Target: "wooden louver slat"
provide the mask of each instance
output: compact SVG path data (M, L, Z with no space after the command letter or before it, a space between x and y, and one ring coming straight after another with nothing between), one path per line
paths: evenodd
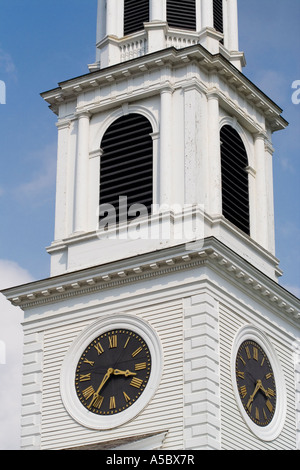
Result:
M142 30L144 26L144 22L149 22L150 12L149 0L124 0L124 36L131 34L138 31Z
M119 196L127 196L127 202L126 213L132 204L143 204L147 209L149 215L151 212L151 206L153 202L153 143L151 135L152 131L152 127L150 123L144 116L137 114L129 114L118 119L108 128L102 140L101 146L103 153L101 158L100 179L100 204L111 204L116 209L116 223L119 223ZM102 214L102 218L106 215Z
M228 125L222 127L220 135L221 145L221 158L222 180L222 205L223 215L236 226L249 235L250 233L249 198L248 176L247 172L248 160L247 153L241 138L234 128Z
M184 29L192 30L196 31L196 4L195 0L167 0L167 21L169 26Z
M213 0L213 9L214 27L215 29L220 32L223 33L223 0Z

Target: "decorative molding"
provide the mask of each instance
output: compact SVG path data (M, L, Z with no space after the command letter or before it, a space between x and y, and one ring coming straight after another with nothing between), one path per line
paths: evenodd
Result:
M155 277L164 276L185 270L190 270L207 264L213 269L219 271L238 284L242 288L246 289L259 298L261 302L268 302L281 315L293 322L300 323L300 304L299 300L274 281L269 278L213 237L199 242L190 243L173 248L152 253L110 264L86 269L31 283L23 286L10 288L2 291L11 303L25 310L77 296L81 296L106 289L116 288L122 285L134 283ZM78 283L78 288L71 287L73 283Z
M121 63L60 83L58 88L40 94L50 105L53 112L58 113L58 103L72 98L77 99L78 92L75 93L74 88L82 87L82 93L95 88L95 80L100 86L108 81L127 80L126 74L134 74L144 72L141 70L154 70L163 66L172 68L178 65L186 67L188 63L192 61L207 72L214 72L221 76L223 80L229 84L234 83L237 93L239 94L255 108L264 115L273 131L285 128L288 124L280 115L282 110L221 54L210 54L204 47L199 44L195 44L183 49L176 49L173 47L152 53L126 61L126 63ZM99 111L99 103L88 105L87 110L93 113ZM143 86L140 93L135 89L135 96L137 100L139 94L150 93ZM153 84L151 92L153 94L157 93ZM157 84L159 90L161 87L160 79ZM223 95L220 90L216 90L222 97ZM128 103L128 93L125 98ZM236 108L236 102L233 107Z

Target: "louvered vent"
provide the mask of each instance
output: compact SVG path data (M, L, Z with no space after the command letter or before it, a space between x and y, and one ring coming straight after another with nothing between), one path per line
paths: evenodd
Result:
M101 146L103 153L101 158L100 179L100 204L111 204L116 209L116 222L119 223L119 196L127 196L127 204L126 213L132 204L142 204L147 207L148 214L151 214L151 209L153 190L153 142L150 134L153 132L151 124L144 116L137 114L129 114L118 119L108 128L102 140ZM101 218L108 217L104 213ZM129 220L135 217L128 217Z
M213 0L213 10L214 24L214 28L218 31L222 33L223 33L223 0Z
M247 153L241 138L237 132L231 126L227 125L221 129L220 140L221 138L221 156L222 178L222 197L223 215L230 221L243 231L249 235L250 234L249 211L249 201L248 174L246 170L248 163Z
M196 31L196 4L195 0L167 0L167 21L169 26L184 29L192 30Z
M149 0L124 0L124 36L131 34L138 31L142 30L144 27L143 22L149 22L150 9L149 4Z

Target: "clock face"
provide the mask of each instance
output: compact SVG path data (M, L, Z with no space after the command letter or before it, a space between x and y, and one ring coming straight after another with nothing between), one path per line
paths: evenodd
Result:
M266 427L271 423L276 409L276 386L273 371L269 360L266 354L260 345L251 340L246 340L240 346L236 358L235 368L237 385L240 398L243 406L250 419L257 425L261 427Z
M75 387L77 396L84 407L90 412L97 415L115 415L127 409L140 398L149 380L151 369L151 357L149 349L144 339L133 331L125 329L118 329L105 332L93 340L85 349L78 362L75 375Z

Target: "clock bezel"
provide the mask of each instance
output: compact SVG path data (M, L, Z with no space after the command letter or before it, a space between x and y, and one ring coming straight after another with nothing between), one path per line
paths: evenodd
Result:
M281 432L285 421L286 409L286 390L284 378L279 360L273 346L264 333L253 325L247 325L240 329L234 340L232 350L231 371L233 388L237 405L242 416L247 425L256 436L265 441L271 441L277 438ZM266 426L262 427L256 424L248 415L241 400L236 379L236 359L240 346L246 341L254 341L262 348L267 356L273 371L276 388L276 407L274 415L270 423Z
M161 378L163 367L163 356L162 347L158 336L151 326L143 320L137 317L126 314L113 314L101 318L82 331L69 348L63 362L60 379L60 383L61 397L65 407L70 415L80 424L88 428L98 430L106 430L115 428L130 421L134 418L147 406L157 389ZM140 397L129 407L117 414L106 416L92 413L85 408L80 401L76 392L75 383L75 375L78 362L82 354L88 346L94 339L108 331L118 329L131 330L140 336L146 343L149 349L151 356L151 370L148 382Z

